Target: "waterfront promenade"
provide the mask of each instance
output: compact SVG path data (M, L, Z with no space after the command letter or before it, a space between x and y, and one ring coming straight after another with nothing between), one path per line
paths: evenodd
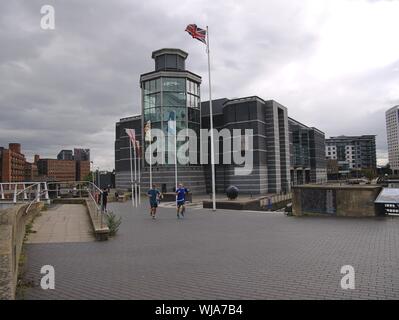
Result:
M122 225L116 237L104 242L91 241L89 237L83 242L31 243L26 245L27 258L25 282L34 285L25 290L24 299L399 299L399 293L399 218L364 218L360 219L340 218L289 217L280 212L272 213L219 210L215 212L197 207L188 210L186 219L177 220L174 208L160 207L157 221L150 220L145 201L142 208L132 209L130 202L112 203L108 206L123 218ZM343 290L340 286L341 277L340 270L343 265L353 265L356 273L356 290ZM55 269L55 290L41 290L40 285L40 268L44 265L52 265Z

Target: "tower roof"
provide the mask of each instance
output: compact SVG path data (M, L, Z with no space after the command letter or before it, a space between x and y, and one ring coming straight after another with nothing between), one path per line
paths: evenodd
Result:
M152 52L152 58L154 59L159 56L167 54L179 55L180 56L184 59L186 59L188 55L188 53L180 49L174 48L164 48Z

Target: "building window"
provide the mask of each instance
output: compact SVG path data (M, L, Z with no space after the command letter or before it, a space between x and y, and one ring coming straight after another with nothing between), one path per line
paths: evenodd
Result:
M185 79L183 78L162 78L162 90L165 91L181 92L185 93L186 92L185 83Z

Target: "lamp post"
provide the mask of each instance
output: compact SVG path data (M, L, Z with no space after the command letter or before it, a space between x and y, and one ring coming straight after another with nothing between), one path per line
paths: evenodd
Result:
M101 189L100 173L100 169L101 168L97 167L98 177L98 182L97 180L98 186L98 188Z
M90 161L91 167L92 179L92 183L94 186L94 162L92 161Z

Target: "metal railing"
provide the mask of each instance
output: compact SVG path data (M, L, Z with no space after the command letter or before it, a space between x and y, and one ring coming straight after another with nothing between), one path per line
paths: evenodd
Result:
M283 201L287 201L292 199L292 193L290 192L291 193L282 194L278 194L267 196L262 197L259 201L260 201L260 206L263 207L271 206L271 205L282 202Z
M55 185L55 188L49 188L49 192L51 193L55 192L57 198L62 198L62 196L65 192L69 195L72 195L72 198L79 196L81 198L88 198L88 206L95 211L96 216L100 215L100 219L101 229L103 226L103 213L105 212L104 203L103 191L96 185L90 181L66 181L64 182L48 182L49 186Z
M83 197L89 199L88 204L95 213L97 217L100 215L100 219L101 227L103 227L104 202L103 191L96 186L93 182L87 181L65 181L63 182L26 182L0 183L0 200L6 201L8 198L10 203L16 204L21 203L27 203L28 205L25 211L25 215L34 203L44 201L50 204L52 198L57 199L66 196L66 198L70 198Z
M49 198L47 182L8 182L6 183L0 183L0 200L3 202L7 202L15 204L29 202L32 198L40 201L42 194L44 198L43 200L49 200Z

